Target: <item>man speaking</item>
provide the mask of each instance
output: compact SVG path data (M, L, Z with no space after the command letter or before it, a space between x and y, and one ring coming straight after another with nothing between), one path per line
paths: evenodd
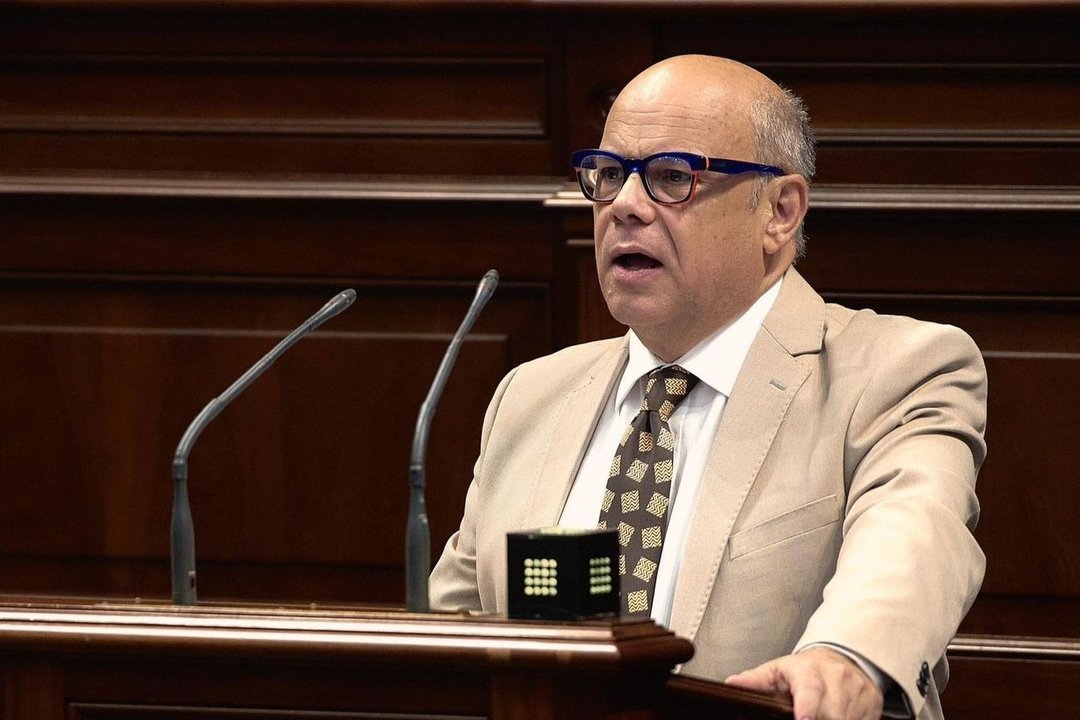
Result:
M802 230L815 154L802 101L750 67L722 58L683 55L651 66L627 85L612 106L599 148L579 151L572 158L584 195L593 202L597 274L609 311L631 331L621 338L575 346L516 368L501 382L489 407L460 530L451 537L430 578L433 609L506 611L506 532L556 525L618 529L623 615L647 616L694 642L696 654L681 672L750 688L791 692L796 718L878 718L885 711L917 718L941 717L938 693L948 677L944 651L981 585L985 560L971 533L979 513L974 480L984 457L986 377L980 353L968 336L953 327L827 305L792 266L805 250Z

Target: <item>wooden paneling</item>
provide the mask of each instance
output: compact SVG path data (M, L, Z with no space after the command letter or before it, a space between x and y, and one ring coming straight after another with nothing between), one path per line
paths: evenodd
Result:
M1080 155L1080 101L1075 90L1080 82L1080 67L1074 64L1032 65L854 64L837 65L763 65L762 70L781 79L808 100L818 138L822 182L951 184L977 181L990 185L1080 185L1075 159Z
M558 68L553 66L551 27L543 21L526 33L506 33L522 18L497 11L481 18L449 7L416 17L380 3L311 4L303 12L292 6L218 2L204 3L58 4L29 2L6 6L0 27L0 170L208 173L361 173L425 175L489 174L500 158L514 157L513 166L494 174L549 175L567 154L557 143L561 124L553 126L552 111L560 106Z
M1011 720L1015 718L1067 718L1076 715L1075 687L1080 667L1080 645L1074 641L1059 641L1035 638L1017 639L988 636L965 636L956 640L950 647L949 656L952 675L942 699L944 712L950 720Z
M419 58L353 59L341 58L190 58L65 56L8 60L0 85L5 100L0 122L7 128L25 131L83 129L92 132L178 132L208 134L284 134L457 136L481 138L499 135L542 138L546 135L545 68L540 59L438 60Z
M437 550L459 517L485 403L503 371L575 341L619 334L594 281L590 209L566 183L569 151L598 143L608 106L619 89L650 61L685 52L719 53L751 63L805 96L821 142L802 272L830 301L957 324L984 350L990 377L989 454L978 485L983 511L977 534L989 557L985 587L962 628L967 632L1080 637L1080 577L1072 509L1079 507L1075 435L1080 349L1079 163L1080 5L1047 0L932 4L903 0L857 5L817 0L754 4L724 0L397 3L380 0L22 0L0 4L0 365L7 378L0 387L0 472L8 499L0 505L0 587L158 597L167 593L168 460L186 422L209 398L340 287L357 287L357 305L297 347L208 429L191 458L201 593L208 598L400 601L406 451L419 400L481 274L495 266L504 279L452 376L431 437L428 502ZM960 658L955 675L993 684L1004 678L1000 657ZM1034 684L1044 657L1030 657L1015 671ZM1047 664L1047 693L1065 692L1058 666ZM958 688L959 705L988 709ZM387 439L374 465L368 447ZM89 703L86 716L114 711Z
M199 284L148 278L136 282L103 279L58 281L44 278L6 282L0 301L6 323L0 327L0 365L8 371L0 401L1 416L16 419L0 437L0 457L12 501L5 503L0 539L6 558L41 561L39 572L20 574L12 563L7 589L106 593L133 581L130 591L154 595L166 592L171 456L185 426L203 406L340 287L329 282L273 285L221 281ZM391 601L399 597L406 498L405 472L416 411L474 288L470 283L424 285L358 284L359 297L354 307L296 347L242 396L204 433L192 456L190 484L199 555L216 568L205 580L206 597L332 598L344 588L365 588L355 599ZM550 346L543 286L505 284L461 354L439 410L429 446L429 494L434 542L439 548L457 522L477 445L476 431L496 382L512 366ZM118 561L115 572L66 572L73 556L99 568ZM294 582L308 564L333 587L321 588ZM241 578L228 576L232 564L248 568ZM264 579L248 586L262 564Z
M1070 23L1077 19L1080 9L1073 3L1034 0L922 3L917 0L884 0L871 6L803 0L792 0L781 7L751 6L720 0L699 2L674 0L663 7L679 6L680 13L659 13L655 23L656 53L661 56L690 52L719 54L758 64L765 62L829 63L896 62L911 64L938 62L947 64L1046 63L1076 62L1080 57L1080 49L1073 40Z
M721 2L697 7L699 22L660 22L656 40L658 57L688 52L701 52L731 56L749 63L805 97L819 140L818 181L826 183L890 183L1018 185L1076 185L1080 177L1076 171L1080 139L1076 88L1080 77L1080 54L1071 32L1080 20L1080 7L1073 3L989 3L965 8L936 5L919 10L906 3L878 3L873 8L796 2L782 12L736 8Z
M3 197L5 212L0 215L0 235L12 239L0 249L0 267L9 272L140 275L241 276L256 278L322 277L379 280L477 279L493 266L510 280L549 280L553 269L551 235L555 217L535 203L493 202L485 204L481 213L470 201L388 201L376 198L365 201L336 200L329 190L319 199L247 196L236 198L168 196L158 197L105 195L21 194Z
M516 156L516 167L539 175L550 171L547 70L543 58L370 58L124 57L92 55L0 60L0 154L6 168L49 170L92 167L103 171L262 172L340 172L398 174L469 174L471 165L488 166L472 146L482 142Z

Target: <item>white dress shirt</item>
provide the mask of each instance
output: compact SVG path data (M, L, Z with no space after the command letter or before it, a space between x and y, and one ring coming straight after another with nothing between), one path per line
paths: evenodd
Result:
M667 531L658 570L651 614L656 623L669 626L673 598L685 542L705 464L726 404L750 347L780 290L781 282L777 282L737 319L708 337L674 362L698 378L698 384L679 405L669 420L676 442ZM602 497L607 486L608 472L622 434L639 410L644 397L645 379L649 372L666 364L647 349L630 330L628 363L612 396L608 399L575 479L559 522L562 527L595 528L598 522Z

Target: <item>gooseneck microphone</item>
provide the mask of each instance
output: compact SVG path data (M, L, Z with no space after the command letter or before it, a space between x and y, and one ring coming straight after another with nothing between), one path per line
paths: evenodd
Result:
M445 353L426 398L420 408L413 441L409 473L410 499L406 539L406 609L411 612L429 612L428 577L430 570L430 531L425 506L425 459L428 437L435 410L463 341L495 290L499 279L498 271L491 269L483 276L467 313Z
M304 336L351 305L357 296L355 290L347 289L338 294L307 320L281 341L219 396L212 399L193 420L184 433L177 447L172 464L174 491L171 525L172 597L174 605L193 605L197 602L193 522L187 494L188 458L195 441L208 424L237 396L295 343Z

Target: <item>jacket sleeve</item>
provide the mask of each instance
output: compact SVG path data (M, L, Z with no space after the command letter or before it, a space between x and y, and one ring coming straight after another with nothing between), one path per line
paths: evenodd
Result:
M980 510L975 491L976 475L985 455L984 433L987 384L982 356L967 334L951 326L916 323L868 378L846 432L844 465L848 491L842 543L835 572L823 591L823 601L812 616L796 649L815 643L834 643L859 653L894 681L914 714L919 714L932 679L940 689L948 678L944 650L976 596L984 575L985 559L972 534Z

